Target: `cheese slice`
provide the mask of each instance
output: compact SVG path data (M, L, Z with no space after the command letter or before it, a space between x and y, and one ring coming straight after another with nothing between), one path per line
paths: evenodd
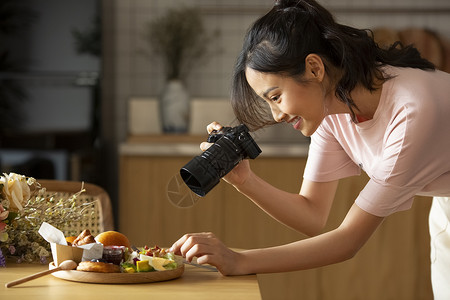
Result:
M162 271L167 270L163 267L166 265L170 263L172 261L167 259L158 257L153 257L149 262L153 267L155 270Z
M152 266L155 270L162 271L167 270L163 267L166 265L172 262L173 261L168 259L157 257L148 256L143 254L140 254L140 259L141 261L146 260L148 261L150 266Z

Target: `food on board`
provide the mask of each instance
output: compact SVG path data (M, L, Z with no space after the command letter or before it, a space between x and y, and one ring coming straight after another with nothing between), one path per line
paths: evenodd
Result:
M102 257L96 258L89 261L81 261L75 270L80 271L106 273L115 273L119 272L126 273L134 273L171 270L176 269L178 265L175 259L174 253L158 246L151 247L145 246L140 248L132 247L128 238L122 233L115 231L108 231L100 233L94 238L89 230L85 228L79 236L75 237L65 237L68 244L74 246L78 246L93 243L101 243L103 247Z
M129 248L127 249L131 249L131 245L128 238L123 234L119 232L115 231L106 231L97 235L95 238L96 241L103 244L105 246L123 246Z
M108 273L119 273L121 268L117 265L110 263L99 261L83 261L78 264L78 265L76 270L81 271L91 272Z
M94 237L89 230L90 229L86 229L81 232L81 233L72 243L73 246L80 246L96 242Z
M68 246L72 246L72 245L74 241L77 237L78 236L68 236L70 237L65 237L66 241L68 245Z
M159 271L163 271L176 269L178 265L175 259L175 255L171 252L166 249L155 246L150 248L147 246L127 253L126 255L126 259L121 265L123 272L128 273L142 272Z

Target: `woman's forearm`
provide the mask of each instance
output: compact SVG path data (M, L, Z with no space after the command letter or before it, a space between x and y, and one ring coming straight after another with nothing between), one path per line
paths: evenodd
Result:
M268 248L249 250L242 252L242 274L285 272L302 270L314 268L332 264L344 261L352 257L357 249L352 244L344 242L338 229L314 237L284 245Z
M249 250L239 253L240 266L238 272L244 274L282 272L301 270L319 267L344 261L353 257L365 243L381 223L383 219L366 213L354 205L344 221L339 228L317 236L288 244L269 248Z

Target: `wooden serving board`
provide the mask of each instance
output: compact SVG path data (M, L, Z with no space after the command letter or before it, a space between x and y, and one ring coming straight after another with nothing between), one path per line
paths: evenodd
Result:
M52 273L53 276L62 279L79 282L90 283L128 284L157 282L171 280L180 277L184 272L184 263L179 263L177 269L164 271L143 272L137 273L101 273L72 270L64 271L59 271ZM53 261L49 265L49 269L55 268Z

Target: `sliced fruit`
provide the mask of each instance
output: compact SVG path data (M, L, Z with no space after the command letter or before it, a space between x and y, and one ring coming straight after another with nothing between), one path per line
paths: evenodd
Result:
M126 267L125 269L124 267L124 272L127 273L135 273L136 271L134 268L130 267Z
M137 261L136 264L137 272L148 272L152 270L152 266L150 265L148 260L140 260L142 261Z

